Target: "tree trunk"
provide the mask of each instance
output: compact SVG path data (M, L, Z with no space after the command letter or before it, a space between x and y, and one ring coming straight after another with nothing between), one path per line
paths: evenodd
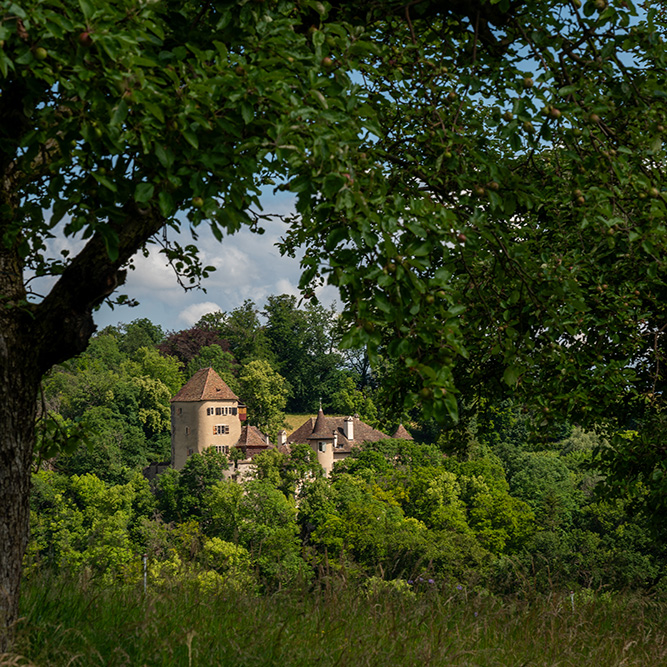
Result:
M31 315L26 305L20 262L15 252L0 250L0 653L6 651L18 617L19 586L22 562L29 535L29 503L30 477L35 431L36 399L40 375L31 343Z

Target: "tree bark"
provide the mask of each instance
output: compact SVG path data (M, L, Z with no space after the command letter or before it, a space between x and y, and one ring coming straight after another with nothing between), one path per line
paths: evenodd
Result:
M32 317L26 305L20 262L16 253L11 250L0 250L0 654L6 650L18 617L19 587L22 561L29 535L29 502L30 476L35 433L36 400L40 376L29 334Z
M152 210L139 210L131 203L124 208L125 218L114 226L118 237L118 256L111 261L102 239L96 234L72 261L44 300L38 304L28 304L23 278L23 265L17 250L0 247L0 585L0 653L7 650L18 615L19 593L22 562L29 535L29 503L38 391L41 378L53 365L83 352L95 330L92 313L95 307L111 294L125 280L125 272L122 268L136 251L165 224L163 218Z

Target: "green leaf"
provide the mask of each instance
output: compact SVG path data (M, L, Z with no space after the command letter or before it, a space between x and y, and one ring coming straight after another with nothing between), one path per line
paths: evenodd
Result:
M112 115L110 121L110 125L114 127L118 126L123 123L123 122L127 116L129 109L129 107L125 99L121 99L117 106L113 110Z
M86 21L90 21L94 13L94 7L92 3L88 0L79 0L79 5Z
M188 142L191 146L198 150L199 147L199 143L197 135L189 129L187 129L182 132L183 136Z
M245 102L241 104L241 115L246 125L250 124L254 118L254 111L253 106Z
M158 195L158 205L161 213L164 218L169 218L173 215L174 209L174 204L173 199L170 193L164 190L161 190Z
M146 182L137 184L135 191L134 198L137 203L145 203L149 201L153 196L154 192L154 185L151 183L144 183Z
M446 408L448 414L451 419L456 423L459 421L458 404L457 400L454 394L448 391L443 398L444 404Z
M515 365L511 365L504 370L503 376L503 380L507 385L512 386L516 385L519 378L523 371L521 367Z

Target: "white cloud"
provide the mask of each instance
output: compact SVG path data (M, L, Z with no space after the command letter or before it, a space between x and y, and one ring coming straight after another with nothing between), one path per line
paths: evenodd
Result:
M287 225L280 220L274 219L262 224L265 234L256 234L246 228L218 242L207 227L197 228L198 239L194 242L186 230L177 238L181 244L194 243L199 248L201 260L204 266L210 265L216 268L202 283L205 293L198 289L185 291L178 284L172 269L154 245L146 259L139 253L135 258L136 270L128 272L128 280L122 291L141 302L136 309L120 308L112 311L105 306L96 314L96 321L100 327L121 322L128 322L136 318L147 317L167 330L173 330L193 325L204 314L213 310L230 311L242 305L244 300L251 299L261 309L268 296L285 293L300 296L297 287L301 271L299 265L301 254L294 258L281 256L277 244L287 231ZM274 196L267 193L262 197L265 212L284 215L294 213L294 201L292 196L281 194ZM328 306L336 301L338 294L336 288L324 287L316 291L322 305Z
M298 296L299 292L298 288L287 278L280 278L276 284L274 294L288 294Z
M213 302L201 302L190 305L179 313L178 318L183 321L189 326L193 326L202 316L212 312L220 311L222 310L219 305Z

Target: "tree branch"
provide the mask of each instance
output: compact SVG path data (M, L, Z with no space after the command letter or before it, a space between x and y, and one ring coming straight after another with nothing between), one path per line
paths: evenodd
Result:
M96 233L66 269L45 299L33 309L33 328L34 348L42 374L55 364L83 351L95 329L92 313L118 286L125 282L126 272L122 270L134 253L154 235L165 223L164 218L154 209L140 209L132 202L124 206L125 217L120 222L109 225L118 236L118 256L112 260L109 256L105 242L100 234Z

